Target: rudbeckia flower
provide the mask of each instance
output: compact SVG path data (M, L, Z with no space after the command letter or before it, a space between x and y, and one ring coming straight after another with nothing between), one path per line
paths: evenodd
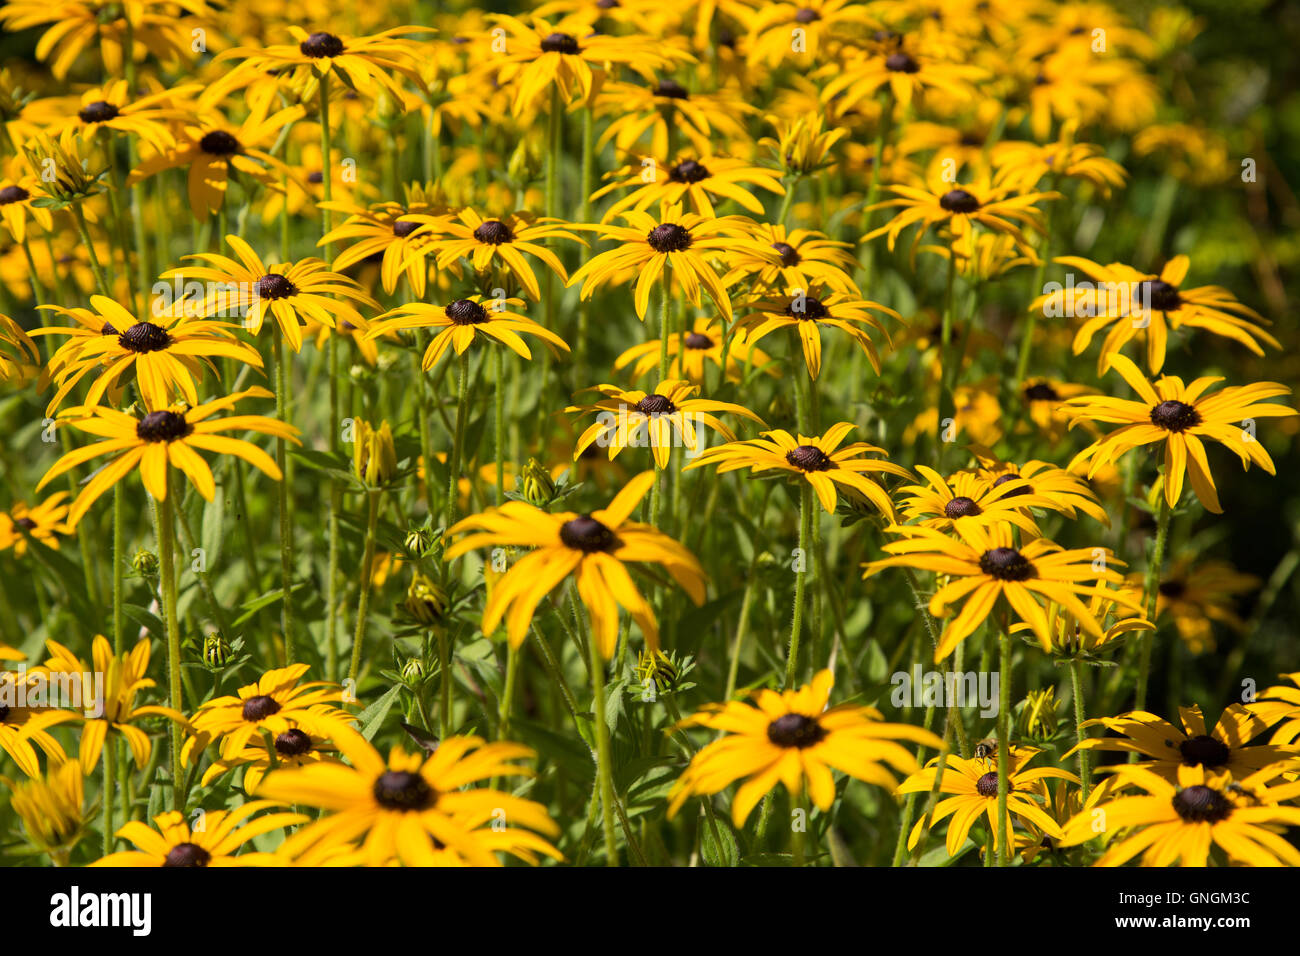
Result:
M1064 401L1075 397L1100 394L1098 390L1090 387L1048 378L1032 377L1022 383L1019 390L1020 401L1034 425L1047 436L1050 442L1054 444L1060 440L1068 429L1075 413Z
M303 339L302 324L310 319L332 327L345 320L356 328L368 329L368 324L348 299L376 310L379 304L353 280L330 270L321 259L307 258L294 263L265 264L247 242L235 235L227 235L226 241L239 258L239 262L215 253L201 253L185 257L211 264L206 266L189 265L166 271L161 278L203 279L217 286L203 301L190 307L205 315L247 310L242 324L255 335L259 334L268 313L274 318L294 352L300 351Z
M320 732L311 732L298 727L290 727L274 735L269 750L264 736L251 737L242 750L234 751L213 761L201 778L200 785L206 787L226 773L242 767L244 771L241 786L246 793L255 795L267 773L273 770L288 770L320 763L340 764L328 735ZM335 710L330 706L316 705L312 710L317 714L328 717Z
M45 306L78 322L78 327L46 326L32 334L68 336L68 340L52 354L45 370L58 389L45 410L49 415L88 373L96 373L83 403L88 406L99 405L106 393L117 400L126 386L128 373L134 373L134 382L147 408L161 409L180 399L198 405L195 379L202 379L204 363L215 372L210 360L221 356L262 369L262 358L255 348L235 338L229 331L237 326L232 323L194 318L172 308L171 315L156 313L142 320L114 300L102 295L90 296L91 309Z
M247 441L216 434L226 430L249 430L273 435L298 443L296 427L264 416L244 415L212 420L214 413L228 409L245 397L271 398L271 392L257 387L190 408L175 407L150 411L141 418L103 407L69 410L59 421L103 440L66 453L46 473L37 486L37 491L58 475L96 457L114 452L115 457L95 473L73 502L67 519L70 528L76 525L96 499L137 467L146 489L157 501L167 498L170 465L183 471L203 498L211 502L215 489L213 474L197 450L236 455L278 481L283 476L273 460L260 448Z
M935 662L941 661L991 614L1001 597L1019 621L1030 624L1044 651L1052 647L1052 633L1043 605L1050 601L1067 608L1085 630L1100 638L1103 629L1078 598L1097 593L1103 581L1119 584L1124 579L1112 566L1121 564L1107 549L1085 548L1066 550L1042 537L1017 548L1011 525L1003 523L986 528L960 523L955 525L956 539L934 529L915 525L892 526L886 530L903 537L882 547L891 556L865 564L864 579L888 567L909 567L947 576L947 581L931 598L928 611L937 618L947 617L953 604L964 602L961 611L945 626L934 655ZM1137 610L1141 605L1119 592L1106 592ZM1094 569L1098 549L1104 553L1105 570Z
M782 224L760 224L753 230L753 239L766 243L779 255L779 262L772 262L768 255L757 256L746 249L739 249L726 258L731 269L723 281L729 287L744 278L753 278L758 288L767 290L822 288L856 298L861 294L850 275L859 265L849 252L850 244L831 240L822 233L803 229L788 229Z
M60 491L48 497L37 506L30 508L23 502L19 501L12 504L8 511L0 512L0 552L13 547L15 557L22 558L27 552L30 538L56 550L59 548L59 536L70 533L72 529L64 522L69 511L65 500L70 494L66 491Z
M40 777L40 768L33 742L45 752L50 761L64 762L68 759L60 744L46 729L57 724L76 719L77 715L70 711L42 706L28 706L37 702L36 696L49 691L33 681L36 676L34 672L18 673L0 670L0 700L8 703L0 704L0 747L28 777ZM9 659L21 659L21 654L16 658L6 654Z
M1156 618L1171 617L1180 637L1194 654L1215 650L1213 622L1219 622L1239 633L1246 633L1247 623L1235 610L1240 597L1260 588L1263 583L1259 577L1242 573L1226 562L1218 561L1194 562L1191 558L1184 556L1176 559L1163 571L1157 586Z
M1041 535L1027 508L1036 507L1059 511L1064 510L1050 497L1037 492L1027 482L1010 475L1008 481L995 485L993 480L969 471L956 472L946 478L926 465L916 464L915 469L927 483L900 486L895 493L907 496L901 499L901 510L908 520L937 530L952 531L958 522L990 526L1004 521L1014 525L1032 537Z
M435 254L438 269L446 269L463 257L479 275L486 275L491 268L497 267L512 274L533 301L541 300L540 286L533 267L524 254L538 259L564 282L569 280L559 257L540 241L560 239L571 240L585 245L585 241L567 230L561 220L534 217L523 213L512 213L501 218L484 218L467 206L457 213L454 220L445 217L413 214L405 219L429 229L433 239L429 251ZM416 238L424 234L423 229L411 237Z
M198 84L185 84L133 96L125 79L84 90L72 115L61 114L53 118L47 130L52 134L62 133L66 129L75 129L83 140L92 141L103 129L133 135L161 153L175 142L169 127L177 121L189 118L193 115L179 105L203 88Z
M753 310L736 318L735 327L745 332L749 342L755 343L775 331L788 328L797 331L809 376L815 380L820 375L822 354L821 331L823 327L834 328L846 333L863 350L876 374L880 373L879 353L865 328L874 329L882 333L888 342L888 334L871 312L879 312L901 321L899 313L881 304L860 298L856 294L797 289L763 298L746 305Z
M620 243L619 247L598 254L575 271L568 281L569 286L582 281L581 298L589 300L598 287L607 283L622 285L635 279L634 304L638 317L644 320L651 290L667 268L681 286L689 302L699 309L701 286L729 321L732 315L732 305L723 283L707 257L743 246L775 263L779 258L778 253L752 240L753 222L744 217L705 218L692 213L684 213L679 205L665 205L657 218L638 210L620 214L627 226L599 225L589 227L607 239Z
M18 783L4 776L0 780L11 792L10 806L22 821L23 829L31 843L40 850L51 855L58 865L66 865L69 853L81 838L86 820L84 804L84 777L80 763L76 761L52 763L45 775L38 775Z
M1029 310L1043 310L1048 314L1069 314L1086 318L1076 333L1073 345L1074 354L1083 354L1097 332L1109 326L1098 357L1098 375L1105 374L1125 345L1140 334L1145 335L1147 364L1151 375L1159 372L1164 364L1170 331L1186 328L1196 328L1232 339L1261 357L1264 353L1260 341L1279 349L1282 344L1262 327L1269 321L1234 298L1226 289L1216 286L1181 288L1191 264L1188 257L1180 254L1169 261L1158 275L1145 273L1121 263L1100 264L1076 256L1057 257L1054 261L1088 275L1095 283L1045 294L1034 301Z
M743 144L750 140L743 119L758 112L757 108L746 102L730 89L691 91L671 77L661 77L648 83L610 81L603 85L596 96L596 114L611 121L595 144L598 151L612 140L617 154L623 155L638 152L639 144L648 136L648 155L668 155L670 139L682 135L700 154L713 149L715 140L732 144Z
M139 719L156 716L165 717L183 726L189 726L184 715L169 707L151 705L137 706L134 700L139 692L156 685L147 675L150 658L150 639L142 638L130 652L115 656L109 640L97 634L92 643L92 669L64 645L52 640L45 641L50 656L39 669L33 669L52 679L62 679L80 688L82 714L77 716L82 726L78 755L84 773L90 775L99 761L109 731L120 733L127 743L138 768L144 768L152 752L152 743L148 734L135 724ZM80 677L88 674L103 675L103 698L96 697L97 685L84 683Z
M668 377L672 379L685 379L698 386L704 387L707 364L722 368L725 356L727 381L740 382L747 366L773 376L779 375L769 354L749 344L743 332L724 333L711 317L701 316L693 321L690 329L681 334L669 333L666 344L669 358ZM660 339L652 339L629 348L616 359L613 369L620 370L631 365L633 379L639 379L657 369L662 344Z
M463 355L475 341L503 344L525 359L531 359L532 353L519 334L535 336L541 339L558 354L558 350L569 351L569 347L560 337L532 319L507 310L502 305L523 306L523 299L484 299L480 294L453 300L445 306L422 303L405 304L376 318L366 338L373 338L411 329L429 328L438 330L423 354L422 367L425 371L431 370L448 349L454 349L456 355Z
M1279 675L1290 681L1293 686L1276 685L1258 693L1255 703L1247 705L1247 709L1270 727L1276 727L1269 743L1287 745L1300 741L1300 672Z
M644 35L616 36L593 32L586 17L573 15L552 23L533 15L528 21L502 14L494 14L490 19L506 31L504 52L497 52L478 68L495 74L499 83L514 90L513 111L517 117L553 86L557 90L562 104L568 104L577 93L583 102L589 102L610 65L624 65L648 79L657 70L669 69L678 62L692 59L688 53Z
M1123 767L1123 781L1144 791L1140 796L1123 795L1077 815L1066 825L1063 846L1079 845L1097 837L1095 826L1100 811L1108 833L1119 834L1095 865L1105 867L1120 866L1142 853L1141 865L1151 867L1185 866L1204 867L1210 863L1212 847L1221 850L1229 861L1251 866L1300 866L1300 852L1279 833L1281 827L1300 825L1300 807L1278 806L1281 800L1294 799L1300 785L1283 785L1267 790L1263 785L1280 774L1280 767L1266 768L1234 781L1226 774L1213 774L1202 766L1179 767L1176 783L1144 769ZM1263 792L1264 799L1249 794Z
M1083 624L1062 606L1049 602L1045 611L1051 638L1051 654L1091 662L1100 660L1100 653L1112 649L1122 638L1140 631L1155 632L1155 626L1131 608L1144 604L1141 588L1124 585L1117 590L1122 594L1111 593L1102 583L1090 598L1087 607L1090 617L1104 628L1099 635L1085 629ZM1011 632L1038 642L1030 625L1021 622L1011 626Z
M611 658L617 645L620 605L630 612L651 648L658 648L658 627L655 615L633 582L625 565L637 562L660 563L697 604L703 604L706 578L697 560L681 544L649 525L627 520L654 483L656 472L647 470L629 481L607 507L584 515L571 512L551 514L517 500L464 519L447 531L449 537L464 533L444 554L448 561L478 547L489 545L532 547L492 588L483 612L481 631L489 636L505 616L509 643L516 648L523 644L538 603L570 574L574 574L578 593L591 618L593 637L603 658Z
M651 167L642 162L628 165L607 174L605 178L615 180L591 195L593 201L617 190L632 189L631 193L615 202L604 215L602 223L629 209L641 212L664 203L690 206L700 217L711 218L715 217L714 201L732 200L745 209L760 216L764 214L764 206L748 187L757 187L780 195L785 192L776 173L743 160L707 154L696 158L684 157Z
M429 269L427 258L433 251L432 244L437 234L422 229L423 222L407 218L413 215L450 217L452 211L435 199L435 190L416 185L409 188L406 202L382 202L363 207L346 201L322 202L318 207L347 214L345 221L322 237L317 245L328 247L346 240L355 240L336 256L330 267L337 273L373 256L381 255L380 276L385 292L391 295L404 274L415 299L424 299Z
M699 751L670 791L668 814L672 818L692 795L711 796L744 778L731 803L732 819L739 829L760 800L780 782L794 798L806 790L816 808L829 812L836 795L832 768L856 779L892 790L898 781L889 768L904 774L917 770L916 759L900 740L938 749L943 743L932 732L905 724L885 723L877 708L851 705L827 707L834 680L830 670L821 670L807 686L779 693L765 689L757 692L753 703L734 701L709 705L677 725L682 728L703 727L726 733Z
M1080 511L1105 525L1111 524L1108 515L1087 483L1077 475L1050 463L1038 460L1029 460L1021 464L999 461L991 454L981 451L977 455L980 462L975 474L990 481L995 488L1014 482L1017 488L1012 497L1032 494L1050 499L1051 504L1042 506L1061 513L1074 520Z
M241 173L264 185L275 183L290 172L283 162L269 152L284 129L304 115L302 106L290 106L268 115L271 98L265 97L251 101L249 114L237 126L221 117L203 118L178 128L175 142L146 156L126 179L128 187L168 169L188 167L187 186L190 209L196 220L205 221L223 206L231 175Z
M259 793L299 805L321 808L327 813L293 835L282 849L292 855L312 846L335 846L359 841L366 865L377 866L396 861L415 866L500 866L495 853L502 850L533 864L543 855L562 860L560 853L542 836L555 838L561 831L540 804L491 788L471 788L467 785L498 777L531 776L533 771L513 761L534 756L530 748L511 742L486 743L479 737L460 736L443 739L432 755L405 753L400 746L393 748L387 760L356 731L338 726L329 734L350 764L320 762L290 770L272 771L260 786ZM497 826L501 814L515 826Z
M171 811L153 818L155 829L139 821L129 822L116 831L116 836L133 844L137 850L110 854L90 864L95 867L230 867L279 865L275 854L258 852L238 853L239 849L255 837L306 822L311 819L304 814L284 811L264 814L252 819L260 811L282 805L270 799L246 802L234 810L205 810L201 825L192 829L183 812Z
M740 405L692 397L700 388L685 381L667 380L658 384L652 393L636 390L625 390L613 385L599 385L596 390L605 397L592 404L567 406L565 413L600 413L600 420L588 427L579 438L574 453L575 461L593 442L608 446L608 456L612 461L624 447L650 445L657 467L667 468L672 447L679 442L692 457L704 449L695 425L707 426L732 442L737 438L730 428L712 413L721 412L737 415L764 424L757 415Z
M255 682L241 687L236 694L214 698L202 704L191 720L193 733L186 741L182 754L185 764L197 759L202 750L215 740L221 741L221 758L226 759L241 752L252 736L267 731L274 737L295 728L311 731L349 719L350 715L335 706L321 706L341 699L342 691L338 685L325 681L299 682L309 669L309 664L301 663L268 671Z
M1164 441L1164 495L1169 507L1174 508L1181 496L1185 475L1189 475L1193 491L1208 511L1222 513L1202 437L1214 439L1238 454L1245 469L1254 462L1271 475L1276 473L1273 461L1261 443L1243 423L1262 417L1284 417L1297 415L1295 408L1260 400L1292 393L1290 388L1272 381L1222 389L1212 394L1206 394L1222 377L1202 376L1186 386L1178 376L1163 376L1152 385L1126 356L1115 355L1110 363L1140 397L1141 402L1103 396L1080 396L1067 401L1079 413L1072 426L1082 419L1123 425L1078 453L1069 468L1088 463L1088 477L1134 448Z
M6 315L0 314L0 381L9 382L21 382L25 375L26 371L42 360L34 342L23 328Z
M952 753L947 756L939 786L940 793L954 794L936 805L929 821L931 827L950 817L945 848L950 856L955 856L966 840L972 826L983 814L986 818L997 846L1004 833L1013 833L1016 820L1036 828L1054 839L1063 839L1063 831L1039 803L1047 801L1046 779L1054 778L1078 785L1079 777L1067 771L1050 767L1029 769L1025 766L1042 751L1028 747L1015 747L1011 753L1011 767L1007 789L1006 818L1001 824L998 819L998 772L988 769L988 762L981 758L964 759ZM931 792L939 766L937 756L922 770L907 779L898 789L899 794ZM916 845L926 824L924 817L913 827L908 840L909 849Z
M783 430L764 431L762 438L735 442L707 449L684 470L717 464L719 474L748 467L752 476L772 477L769 473L793 475L811 485L823 508L829 513L834 513L840 488L867 500L883 514L893 520L894 508L890 496L880 484L863 472L887 473L907 478L914 477L906 469L882 458L867 458L871 454L885 455L884 449L857 441L841 447L844 440L856 426L851 423L841 422L833 426L822 436L795 436Z
M1079 749L1127 752L1144 758L1134 765L1170 781L1177 781L1180 767L1203 767L1209 772L1227 771L1238 780L1271 764L1294 759L1300 750L1282 745L1249 743L1268 729L1268 722L1241 704L1235 703L1225 708L1213 729L1208 731L1201 709L1196 705L1178 708L1183 731L1153 713L1137 711L1111 718L1103 717L1087 721L1084 726L1101 726L1123 736L1084 739L1069 754Z
M43 199L48 200L40 179L34 174L17 158L13 158L5 166L6 172L0 176L0 218L15 242L23 243L27 236L27 221L29 217L47 233L52 232L54 228L52 210L37 202Z
M860 59L850 59L835 66L834 76L822 89L823 102L835 102L839 111L848 110L865 100L873 99L881 88L888 88L896 105L905 111L914 99L931 91L937 92L948 102L965 102L975 98L975 83L987 77L987 72L981 67L944 58L941 48L927 43L907 43L903 36L895 34L894 41Z

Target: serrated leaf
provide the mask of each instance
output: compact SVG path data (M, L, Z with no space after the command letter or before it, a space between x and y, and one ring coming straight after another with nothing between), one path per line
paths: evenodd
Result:
M362 711L358 718L360 733L367 741L372 740L382 725L402 689L402 685L398 684L390 688L376 701Z
M714 813L711 820L707 817L701 824L701 856L707 865L713 867L738 867L740 862L740 853L734 830L724 817Z

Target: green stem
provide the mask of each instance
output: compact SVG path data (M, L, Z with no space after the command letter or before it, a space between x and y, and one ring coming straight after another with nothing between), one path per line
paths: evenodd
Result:
M293 565L292 498L288 472L286 440L282 437L276 437L276 462L282 476L278 489L280 552L282 595L281 617L286 665L294 663L294 650L292 588ZM276 418L287 422L289 395L289 373L283 341L283 332L277 322L273 330L273 350L276 367Z
M448 463L448 486L446 504L446 527L450 528L456 519L457 508L458 488L463 450L464 433L468 409L469 350L458 357L458 376L457 409L452 450Z
M1155 541L1151 560L1147 567L1144 584L1144 593L1147 611L1147 620L1156 625L1156 612L1159 590L1160 576L1162 572L1172 511L1162 488ZM1135 710L1145 710L1153 644L1159 627L1142 637L1135 696Z
M784 688L788 690L794 690L798 666L798 661L807 570L814 504L811 484L805 481L800 484L800 526L799 535L800 569L796 571L796 583L792 623L785 671Z
M370 594L372 589L373 567L379 500L382 492L376 490L367 490L367 521L361 570L360 591L358 602L357 621L354 637L349 672L352 687L356 689L367 624Z
M180 647L175 556L175 529L173 517L172 494L159 501L155 499L156 536L159 548L160 588L164 612L167 651L168 687L168 704L174 709L184 712L181 687ZM170 725L173 810L183 810L180 726L172 721Z
M517 664L518 653L517 648L507 643L507 659L505 685L500 702L499 717L498 739L506 739L509 733L512 708L518 669Z
M494 369L494 453L496 464L496 490L495 501L497 506L503 505L505 490L505 479L504 475L506 451L505 446L504 403L505 391L504 368L504 347L496 346L492 349Z
M1084 727L1086 717L1082 691L1082 664L1076 659L1071 659L1069 664L1074 702L1076 743L1081 745L1088 735ZM1079 772L1081 781L1082 801L1085 806L1090 796L1090 776L1088 750L1081 747L1078 751Z
M1011 638L1004 622L999 634L999 690L998 735L997 814L999 835L998 856L998 867L1010 866L1010 848L1012 844L1011 828L1007 821L1007 801L1011 771L1009 751L1011 655L1012 651Z
M453 684L451 669L452 665L449 637L445 628L439 628L437 633L438 653L440 673L440 715L439 719L440 737L444 739L451 734L451 725Z
M619 866L616 840L610 740L605 717L605 663L601 658L597 642L594 638L589 641L590 665L594 700L593 707L593 717L597 748L597 764L598 786L601 798L606 861L608 866Z
M103 743L102 757L103 761L102 832L102 855L106 856L112 853L114 844L114 815L116 752L116 737L110 728Z

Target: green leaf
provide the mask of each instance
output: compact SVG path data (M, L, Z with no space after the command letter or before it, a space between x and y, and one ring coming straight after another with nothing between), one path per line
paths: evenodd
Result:
M362 735L367 741L372 740L382 725L402 689L402 685L398 684L393 686L359 715L359 728Z
M222 543L224 542L223 523L225 506L223 485L216 485L213 500L205 504L200 535L200 545L204 550L207 567L218 567Z
M140 626L147 628L151 634L160 640L165 640L165 628L161 619L144 607L128 603L124 603L122 608L123 614Z
M701 855L707 865L713 867L737 867L740 863L740 853L734 830L726 819L715 812L711 821L707 818L701 822Z

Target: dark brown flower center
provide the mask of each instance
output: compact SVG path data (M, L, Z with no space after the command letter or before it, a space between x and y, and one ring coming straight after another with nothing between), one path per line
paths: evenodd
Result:
M687 332L684 338L685 344L688 349L699 350L705 350L713 347L713 342L708 336L694 332Z
M619 0L596 0L596 6L601 9L611 9L620 7Z
M1182 819L1189 822L1220 822L1230 815L1232 807L1226 796L1218 790L1202 785L1195 785L1181 790L1171 799L1175 810Z
M324 32L318 32L312 34L305 40L300 43L299 48L302 54L313 59L337 57L344 52L344 45L341 39L332 34Z
M159 410L147 413L138 423L136 430L138 438L148 442L171 442L185 437L191 433L192 427L182 414L167 410Z
M999 487L1013 481L1024 481L1019 475L1009 473L1001 476L993 482L993 487ZM1026 482L1024 485L1006 493L1000 497L1004 498L1008 498L1031 493L1032 489Z
M772 743L783 748L797 748L802 749L815 745L825 738L826 732L815 717L809 717L801 714L789 713L774 720L768 725L767 736Z
M498 220L487 220L480 224L473 232L473 237L477 242L493 245L499 245L512 242L515 238L511 229L504 223Z
M312 184L321 184L324 180L323 172L319 170L313 170L307 175L308 182Z
M996 579L1006 581L1023 581L1035 576L1034 566L1017 549L1000 547L983 552L979 560L979 566L982 572Z
M668 79L660 79L654 92L655 96L674 99L688 99L689 95L688 91L674 80Z
M963 189L954 189L943 195L938 202L941 208L948 212L960 214L970 214L980 209L980 203L975 196Z
M996 797L998 788L998 775L996 771L983 774L976 782L976 790L979 795L987 798L992 797Z
M1172 432L1181 433L1202 423L1202 418L1199 412L1192 406L1176 400L1166 400L1151 408L1149 417L1152 424Z
M811 296L800 296L792 299L785 309L785 314L790 317L805 320L815 321L825 318L829 315L829 310L819 299Z
M211 155L224 157L234 155L241 151L241 146L238 140L231 134L223 130L213 130L203 135L199 142L199 146L202 151Z
M700 182L708 178L711 174L705 166L695 160L687 159L679 163L670 170L670 181L674 182L691 184Z
M1056 390L1048 383L1035 383L1024 388L1022 393L1024 398L1027 402L1042 401L1048 401L1055 402L1060 400L1060 397Z
M275 300L290 297L298 293L297 287L283 275L274 273L265 275L258 279L255 285L256 292L259 298Z
M771 248L777 251L781 257L782 265L786 267L791 267L798 264L801 260L799 253L793 246L785 242L778 241L771 244Z
M243 721L258 722L279 712L281 708L279 703L273 698L267 695L257 695L243 700L241 713Z
M800 445L786 453L786 459L789 464L805 472L817 472L829 470L832 466L831 458L821 449L811 445Z
M1230 761L1230 750L1224 743L1210 736L1202 734L1184 740L1178 747L1185 765L1192 766L1200 765L1212 768L1225 766Z
M37 528L37 523L29 517L25 516L15 520L16 525L26 530L30 531Z
M1168 580L1161 582L1158 586L1159 593L1167 598L1176 599L1182 597L1186 590L1186 583L1180 580Z
M162 867L207 867L211 859L210 853L202 847L190 842L183 842L172 847L167 854Z
M982 511L974 500L968 497L959 496L953 498L947 502L944 508L944 513L947 518L952 519L982 515Z
M373 787L373 794L377 802L387 809L399 811L417 811L429 808L436 800L436 792L420 774L403 771L387 771L377 778Z
M99 123L106 122L115 118L120 114L117 107L105 101L96 101L82 108L79 112L79 118L85 123Z
M647 240L648 244L657 252L663 253L682 252L691 247L692 241L690 233L680 225L672 223L665 223L657 226L648 233Z
M22 187L15 185L0 188L0 205L5 205L25 201L30 197L30 193Z
M571 35L562 33L552 33L541 41L540 45L542 52L555 53L567 55L575 55L579 53L580 49L577 39Z
M123 348L136 353L144 353L165 350L171 344L171 338L167 331L161 327L149 322L138 322L119 335L119 343Z
M607 552L618 546L619 540L615 532L599 521L588 515L581 515L566 522L561 526L559 534L562 542L566 547L586 553Z
M1139 301L1153 310L1162 312L1175 311L1181 307L1181 299L1177 287L1161 280L1157 279L1144 281L1140 284L1139 293Z
M676 411L676 407L668 397L658 394L651 394L646 396L635 404L635 409L643 415L652 416L671 414Z
M798 23L807 24L817 21L821 19L819 13L813 9L805 8L800 8L795 14L794 18Z
M900 51L888 55L885 60L885 66L888 71L910 74L914 74L920 71L920 65L908 54Z
M412 221L397 221L393 223L392 230L393 235L399 238L405 238L409 236L413 233L420 227L420 223Z
M458 325L476 325L488 321L488 314L481 304L468 299L460 299L452 302L445 309L446 317Z
M277 753L286 757L295 757L304 755L312 750L312 746L310 736L302 730L296 728L292 728L276 736L274 743Z

